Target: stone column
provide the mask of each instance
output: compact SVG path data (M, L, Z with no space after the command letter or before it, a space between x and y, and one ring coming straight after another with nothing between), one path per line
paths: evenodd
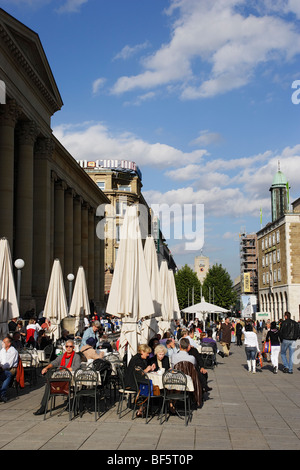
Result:
M35 122L31 121L25 121L19 123L16 129L17 143L17 168L15 196L15 257L24 259L25 266L22 272L21 294L23 298L23 305L25 309L33 308L32 299L32 276L33 254L33 198L34 176L34 145L39 131Z
M65 205L64 210L65 216L64 239L64 271L64 275L65 279L64 279L66 287L68 286L67 276L69 273L73 273L73 243L74 245L73 236L73 230L74 220L73 222L74 216L73 205L74 191L70 188L68 188L65 193Z
M92 208L90 208L88 214L88 288L89 298L94 300L95 298L94 292L95 272L95 215L95 210Z
M82 225L81 220L81 214L82 198L79 196L75 196L73 202L74 206L73 207L73 265L74 275L76 276L79 266L81 266L81 229Z
M5 105L1 105L0 122L0 197L0 237L7 237L10 247L13 257L14 207L14 140L15 126L20 112L20 108L17 105L15 100L11 100Z
M36 299L36 304L37 312L41 311L44 305L49 284L52 267L53 254L52 250L53 234L52 213L53 183L51 168L51 161L55 145L51 138L38 138L35 145L34 166L34 207L33 230L33 247L38 256L33 256L33 267L32 286L33 294Z
M88 214L89 206L85 201L82 205L81 222L81 264L84 268L87 285L88 286L89 279L88 278Z
M54 259L58 258L60 261L62 271L64 274L64 262L65 236L64 232L65 204L64 205L65 191L68 188L64 181L60 180L55 183L54 204Z

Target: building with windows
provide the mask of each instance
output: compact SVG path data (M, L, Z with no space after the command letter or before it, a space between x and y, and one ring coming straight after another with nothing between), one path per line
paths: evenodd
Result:
M258 249L259 293L260 311L270 312L272 319L276 320L283 318L285 310L291 312L291 317L297 321L300 319L300 198L293 202L290 210L288 197L289 189L288 183L283 173L279 169L270 188L271 194L272 222L269 223L257 233Z
M67 288L68 286L67 276L70 272L76 276L79 265L84 267L87 280L89 296L99 306L104 300L104 244L96 235L96 227L98 222L97 207L110 201L51 132L51 117L64 105L38 35L33 31L0 8L0 80L6 93L1 93L0 114L0 237L8 238L13 261L20 257L26 262L22 272L20 315L33 308L39 313L43 309L54 259L59 258Z
M209 257L203 256L202 254L200 255L195 257L194 262L194 271L195 271L200 282L201 282L202 285L209 269Z
M103 216L102 224L103 228L105 251L105 292L107 297L110 290L111 283L118 252L120 239L120 232L127 206L134 204L139 204L141 234L144 241L150 233L154 236L156 245L159 265L162 259L167 259L169 267L175 271L176 265L164 238L159 226L159 220L153 214L142 194L142 175L140 169L134 162L123 160L102 160L90 161L80 160L79 164L107 197L110 203L109 205L103 204L98 210L98 215Z
M248 234L243 231L239 234L240 242L240 268L241 290L241 294L248 294L258 296L257 268L257 237L256 233L252 233Z

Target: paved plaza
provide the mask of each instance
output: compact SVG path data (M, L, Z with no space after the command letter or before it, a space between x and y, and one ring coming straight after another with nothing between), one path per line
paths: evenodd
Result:
M161 425L155 416L146 426L143 419L131 419L131 413L118 420L115 405L95 423L93 413L86 412L82 417L69 421L67 411L59 415L55 410L52 417L34 416L33 412L38 409L43 392L43 378L39 379L38 387L26 386L17 398L14 390L10 390L8 403L0 403L0 450L101 450L112 451L112 457L123 451L137 451L145 450L152 452L170 451L178 453L186 451L215 450L300 450L300 368L296 364L293 374L285 374L280 370L277 375L272 373L270 364L265 361L263 369L254 374L247 372L244 348L232 344L230 358L219 358L219 364L213 371L209 371L209 384L213 389L203 408L193 412L192 422L186 428L183 421L176 416L171 416L168 422Z

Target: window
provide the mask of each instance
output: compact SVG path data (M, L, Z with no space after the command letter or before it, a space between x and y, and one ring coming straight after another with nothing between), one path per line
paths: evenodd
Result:
M276 240L278 244L280 241L280 234L279 229L276 233Z
M263 284L267 283L266 282L265 273L263 273Z
M102 190L105 190L105 181L97 181L97 183L98 187Z
M281 281L281 270L279 267L278 271L277 276L278 281Z
M265 243L265 247L267 250L268 246L268 239L266 236Z
M269 257L268 259L268 255L267 253L265 260L266 263L265 263L267 267L269 263L268 264Z
M273 253L273 263L276 263L276 250L274 250Z
M120 235L121 225L116 225L116 242L119 243L120 241Z
M124 191L131 192L131 186L129 185L119 185L118 188L119 191Z
M275 244L275 231L272 235L272 242L274 246Z
M116 215L119 216L124 217L126 212L127 206L127 200L125 200L119 199L121 200L117 200L116 205Z
M264 239L262 239L262 250L264 250Z
M271 267L272 264L272 253L269 253L269 263Z
M280 262L280 249L278 249L277 252L277 262Z
M266 276L266 282L268 285L269 281L269 274L267 271Z
M262 260L262 267L266 266L265 265L265 258L263 255Z
M269 236L269 247L271 247L272 241L272 239L270 238L272 238L270 234Z
M274 282L278 281L277 280L277 272L278 271L274 270L273 277Z

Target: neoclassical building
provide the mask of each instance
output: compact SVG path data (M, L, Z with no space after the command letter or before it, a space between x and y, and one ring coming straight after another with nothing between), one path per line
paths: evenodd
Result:
M104 296L104 242L96 236L96 228L99 218L96 214L97 207L104 203L109 204L109 200L52 133L51 126L51 117L64 105L38 35L0 8L0 192L0 237L6 237L9 241L13 260L21 258L26 262L22 272L21 297L21 314L28 309L35 308L37 313L43 308L54 258L60 260L65 280L69 273L76 275L79 265L84 267L87 280L89 295L98 305L102 305Z
M284 311L289 311L293 319L300 320L300 200L299 198L291 204L291 208L289 208L288 194L288 183L284 174L279 169L274 178L270 189L271 193L271 202L272 222L269 223L257 233L258 251L258 268L259 296L260 310L264 312L269 312L272 319L276 320L283 319Z

